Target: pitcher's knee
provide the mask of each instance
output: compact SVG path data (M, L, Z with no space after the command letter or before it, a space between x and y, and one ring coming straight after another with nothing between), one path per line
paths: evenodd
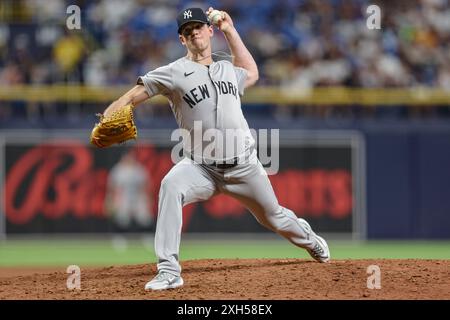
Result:
M169 196L180 197L184 196L185 190L183 186L183 184L169 176L165 176L161 182L160 191L159 190L160 196Z

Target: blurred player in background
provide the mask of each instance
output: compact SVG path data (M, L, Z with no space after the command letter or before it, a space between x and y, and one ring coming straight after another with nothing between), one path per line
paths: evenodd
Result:
M112 168L108 178L107 189L107 194L105 200L105 206L108 213L110 214L115 225L120 231L126 231L132 229L133 225L137 226L140 230L147 230L153 224L153 216L150 211L153 201L149 187L149 176L146 169L135 158L132 151L123 155L119 162Z

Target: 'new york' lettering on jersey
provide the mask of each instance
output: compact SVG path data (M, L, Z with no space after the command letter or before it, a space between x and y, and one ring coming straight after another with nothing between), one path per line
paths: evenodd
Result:
M202 121L202 130L215 129L224 131L228 129L237 129L245 136L239 141L246 141L231 154L229 152L219 153L227 156L225 157L238 156L248 150L255 143L241 109L241 102L240 98L244 92L244 86L247 75L247 70L235 66L230 62L225 60L214 62L208 66L197 63L183 57L169 64L156 69L139 78L137 82L144 85L150 96L163 95L167 97L179 127L193 133L195 121ZM193 154L196 149L205 146L192 145L187 151Z
M206 97L210 97L207 84L204 84L192 89L187 93L183 96L183 100L192 108L198 103L205 99Z
M210 95L207 84L204 84L190 90L183 96L183 100L192 108L198 103L206 98L210 98ZM213 82L217 89L217 91L220 95L225 94L231 94L235 97L236 101L238 98L237 94L238 90L236 86L232 82L218 81L213 81Z

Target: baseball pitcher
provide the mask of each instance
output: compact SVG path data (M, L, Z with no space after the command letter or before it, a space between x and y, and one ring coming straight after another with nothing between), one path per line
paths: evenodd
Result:
M136 86L110 105L101 116L101 123L94 128L91 138L93 144L102 147L137 136L132 119L113 132L121 138L111 141L110 129L104 127L122 117L129 118L132 108L153 96L160 95L167 97L179 127L194 135L212 129L219 133L213 144L214 148L205 153L205 142L187 138L184 145L185 157L172 168L161 182L155 240L155 250L158 260L156 276L144 286L146 290L159 290L179 287L183 285L179 260L179 250L182 225L182 207L190 203L206 200L218 193L225 193L241 201L262 225L282 236L298 247L306 249L313 258L320 262L329 262L330 254L326 241L315 233L304 219L299 218L290 210L279 205L265 170L257 158L255 143L241 109L241 97L246 89L258 81L258 68L252 56L242 41L228 13L210 8L205 12L199 8L189 8L180 12L177 17L179 40L187 51L186 56L139 77ZM214 34L213 25L224 34L233 58L232 62L223 60L217 62L212 59L211 40ZM238 133L232 148L227 148L226 133L227 129Z

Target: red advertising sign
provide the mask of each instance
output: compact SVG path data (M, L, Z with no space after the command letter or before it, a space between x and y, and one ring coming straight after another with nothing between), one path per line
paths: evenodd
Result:
M112 231L107 197L109 182L108 178L113 168L125 153L132 153L137 163L145 170L148 181L145 191L147 198L153 200L148 202L148 213L154 222L157 215L157 201L160 182L173 165L171 160L169 147L157 147L153 145L136 145L132 148L119 147L99 150L80 142L67 140L43 144L15 144L9 143L5 145L5 160L4 203L7 233L102 232ZM351 232L354 207L354 192L352 184L352 151L350 146L331 147L321 146L290 146L280 148L280 169L278 174L269 176L280 204L294 211L298 216L305 217L315 226L326 232ZM183 219L183 231L204 232L225 232L229 231L248 232L261 232L265 231L248 211L236 200L224 195L218 195L205 202L193 204L184 208ZM144 229L150 231L154 230L155 224ZM137 224L129 226L133 231L137 228Z

